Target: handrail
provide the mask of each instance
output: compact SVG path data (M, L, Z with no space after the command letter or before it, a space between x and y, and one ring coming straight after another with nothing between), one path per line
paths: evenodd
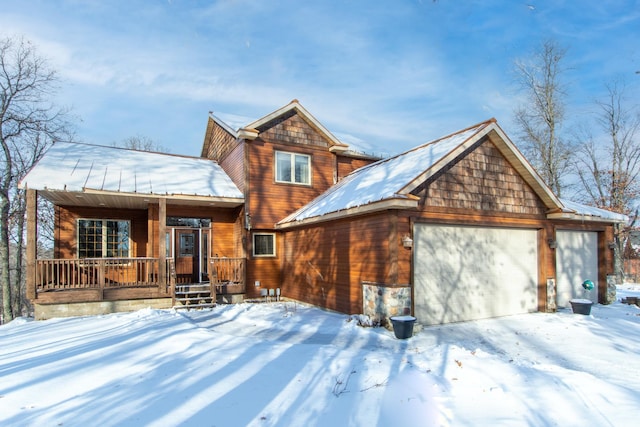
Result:
M211 269L210 270L211 282L217 284L240 284L244 285L245 280L246 262L245 258L212 257L210 260Z
M159 259L148 257L135 257L131 258L94 258L72 259L36 259L36 291L75 289L108 288L119 288L149 286L157 286L159 278ZM165 267L169 272L171 260L168 259Z
M78 289L110 289L159 286L159 259L148 257L134 257L130 258L94 258L72 259L36 259L36 273L35 282L36 292ZM244 289L246 262L244 258L221 258L210 258L210 277L212 286L219 285L235 285L240 286ZM173 258L166 258L165 275L167 282L161 291L170 294L175 283L175 266Z

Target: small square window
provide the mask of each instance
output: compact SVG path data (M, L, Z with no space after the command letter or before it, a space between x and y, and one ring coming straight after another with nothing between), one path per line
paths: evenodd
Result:
M253 256L276 256L275 245L275 233L253 233Z

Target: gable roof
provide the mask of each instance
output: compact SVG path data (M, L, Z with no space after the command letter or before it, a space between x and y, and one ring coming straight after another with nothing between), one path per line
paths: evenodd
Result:
M263 117L244 125L238 123L230 124L225 121L211 112L209 115L209 120L205 137L205 146L210 139L210 135L212 131L212 123L216 123L230 135L236 138L242 138L250 141L258 137L260 132L260 128L272 121L291 113L295 112L314 129L327 140L331 151L346 152L349 148L348 144L343 143L335 136L323 125L307 110L301 105L296 98L288 104L270 113Z
M498 125L494 118L430 142L393 157L382 160L354 171L334 186L305 206L288 216L278 223L278 228L286 228L298 225L323 221L354 214L391 209L418 208L418 198L410 193L428 179L444 169L448 165L483 138L488 137L544 203L549 213L569 213L584 215L575 210L576 206L567 207L558 199Z
M138 197L140 201L139 205L146 205L150 196L181 200L186 204L197 202L220 205L241 205L244 200L243 195L217 163L207 159L77 143L56 142L44 155L20 182L20 187L42 191L44 196L55 203L64 204L79 204L76 199L91 195L101 197L101 205L106 201L114 202L114 206L124 207L117 204L114 197L118 196L122 204L122 196ZM129 202L125 207L136 207Z
M327 139L332 149L339 151L345 151L348 149L348 145L341 142L310 113L301 105L297 99L294 99L288 104L261 118L247 125L241 130L250 131L258 131L258 129L271 121L294 111L312 127Z

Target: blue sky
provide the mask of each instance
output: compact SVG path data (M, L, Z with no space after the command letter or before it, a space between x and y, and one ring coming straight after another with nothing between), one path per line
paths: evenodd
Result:
M34 42L62 79L57 102L72 107L79 120L76 133L82 142L106 145L137 135L148 137L177 154L199 155L209 112L248 123L296 99L339 138L369 151L395 153L493 117L517 143L517 132L513 125L513 110L521 101L515 82L514 59L528 57L534 47L550 36L567 48L566 64L571 122L579 122L595 110L593 101L604 94L604 84L620 78L627 82L629 96L640 101L640 4L640 0L523 1L405 0L277 1L249 0L193 1L173 0L105 0L101 1L61 0L0 0L0 36L20 35Z

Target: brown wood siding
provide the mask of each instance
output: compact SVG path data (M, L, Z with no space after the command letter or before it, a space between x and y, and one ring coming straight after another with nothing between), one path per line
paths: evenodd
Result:
M210 256L217 256L235 257L238 250L237 246L238 242L236 234L236 226L239 219L239 214L240 208L232 209L226 209L199 207L188 207L167 205L167 216L180 217L207 218L211 218L211 236L210 241L211 249Z
M544 204L533 190L490 141L487 140L441 175L437 176L427 184L426 190L419 194L427 207L437 207L483 211L492 211L519 214L544 215L546 211Z
M159 204L149 204L147 214L147 232L148 236L147 247L147 256L152 257L159 257Z
M212 160L219 161L225 157L234 148L237 143L235 137L231 135L224 129L216 123L213 119L209 118L206 134L207 139L204 143L202 156Z
M238 144L220 161L220 165L238 188L242 192L244 193L245 187L245 171L244 167L245 153L245 144Z
M248 144L246 148L249 152L249 176L250 189L248 193L248 210L252 219L253 228L271 229L278 222L291 213L305 205L333 185L334 167L334 156L327 150L321 147L285 145L258 139ZM311 186L275 182L275 151L283 151L311 155Z
M285 236L284 269L286 273L283 278L282 292L284 296L344 313L362 313L362 282L390 283L393 279L394 272L404 279L407 275L391 265L392 254L397 247L392 250L390 246L399 242L389 242L390 229L392 225L392 216L383 214L332 222L288 232ZM407 257L400 252L396 256Z
M282 288L283 273L282 264L282 255L284 247L284 238L283 234L272 230L259 230L253 229L248 233L247 258L247 268L246 275L247 279L246 286L246 294L247 298L255 298L260 297L260 288L271 289ZM276 256L257 257L253 256L253 233L275 233L276 237ZM260 281L260 287L255 286L256 281Z
M325 137L312 127L293 110L288 113L281 116L267 123L260 128L260 137L265 140L276 141L283 143L318 146L327 148L329 144Z
M142 257L146 256L147 236L147 214L146 210L132 210L118 209L118 210L99 208L85 207L64 207L60 206L58 210L55 235L56 239L55 246L58 250L57 257L64 259L71 259L77 257L77 230L76 228L77 220L82 218L93 219L106 219L127 220L131 220L131 256L136 257Z
M80 207L58 207L57 212L57 217L55 234L56 238L55 246L58 248L56 257L65 259L76 258L77 234L76 228L77 219L84 218L107 219L123 219L131 221L132 257L158 257L158 242L157 238L159 227L157 206L150 205L149 211L143 210L111 210L102 208ZM173 216L211 218L212 223L211 254L232 257L238 256L241 239L238 235L239 209L221 209L198 207L185 207L168 205L167 210L167 216ZM152 232L148 233L150 227Z
M348 157L344 156L337 156L338 170L338 180L346 176L355 170L367 165L375 162L376 160L365 159Z
M247 270L246 297L250 299L257 298L260 296L260 288L271 289L281 288L282 281L281 268L281 261L277 258L266 258L250 258L247 262ZM256 281L260 281L260 287L255 286Z

